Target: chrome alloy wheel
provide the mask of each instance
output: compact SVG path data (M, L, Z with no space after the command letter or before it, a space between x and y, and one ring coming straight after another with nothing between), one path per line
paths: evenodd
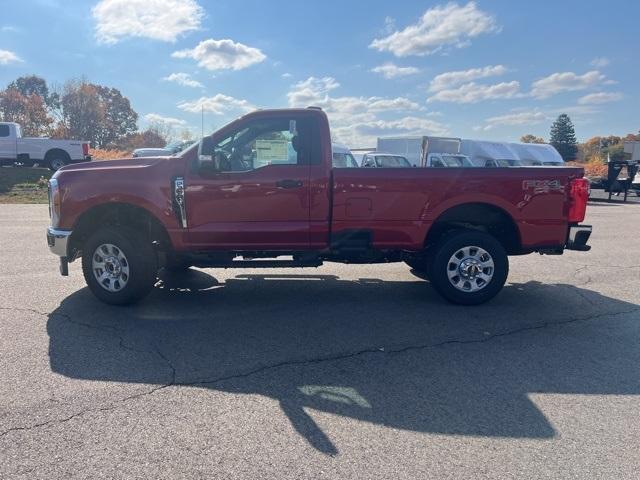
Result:
M482 290L490 283L494 273L494 261L490 254L485 250L479 247L473 246L468 246L460 249L453 254L449 260L447 268L447 272L450 283L457 289L464 292L476 292Z
M96 280L101 287L110 292L119 292L125 287L130 278L128 261L125 255L117 246L110 244L101 244L95 251L92 258L92 270Z

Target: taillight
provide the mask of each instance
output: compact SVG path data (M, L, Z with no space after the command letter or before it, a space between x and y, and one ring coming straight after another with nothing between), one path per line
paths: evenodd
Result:
M569 187L569 206L568 219L569 223L579 223L584 221L589 194L589 180L582 178L571 180Z
M83 143L82 146L83 155L86 156L89 154L89 144L87 143Z

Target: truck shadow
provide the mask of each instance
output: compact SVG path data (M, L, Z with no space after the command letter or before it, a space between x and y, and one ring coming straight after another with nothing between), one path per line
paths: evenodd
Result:
M640 394L640 353L636 321L629 322L627 312L639 320L640 307L573 285L511 284L492 303L471 309L444 304L424 281L345 280L329 275L240 275L222 282L201 271L192 271L185 275L161 282L148 300L132 308L105 307L84 288L65 299L47 320L51 370L74 379L159 385L174 383L238 394L264 395L276 399L295 430L317 450L333 456L339 450L309 412L330 413L396 429L439 434L526 438L552 438L557 432L531 397L539 393L604 394L626 395Z

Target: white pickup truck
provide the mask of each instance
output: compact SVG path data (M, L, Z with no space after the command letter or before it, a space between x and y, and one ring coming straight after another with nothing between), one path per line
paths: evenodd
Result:
M45 138L22 138L20 124L8 122L0 122L0 165L19 163L29 167L37 164L47 167L55 171L68 164L90 161L89 148L89 142L70 140L60 140Z

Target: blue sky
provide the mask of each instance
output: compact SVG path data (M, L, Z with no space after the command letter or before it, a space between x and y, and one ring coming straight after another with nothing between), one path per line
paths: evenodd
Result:
M525 2L482 0L475 2L367 1L191 0L0 0L0 87L19 76L33 73L56 85L77 77L120 89L140 115L140 127L163 118L177 129L190 128L199 135L201 107L206 111L205 131L210 131L252 108L320 105L328 111L336 137L352 147L373 146L377 135L430 134L517 141L522 134L533 133L548 138L550 122L563 111L573 118L579 140L596 135L625 134L640 130L638 35L639 1L549 1Z

